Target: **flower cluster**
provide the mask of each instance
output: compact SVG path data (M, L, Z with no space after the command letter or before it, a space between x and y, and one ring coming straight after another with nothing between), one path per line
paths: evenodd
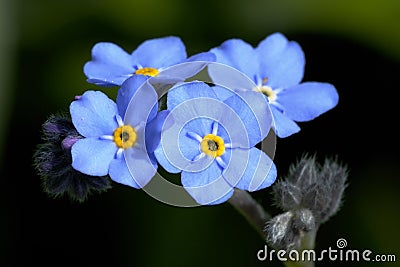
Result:
M297 122L309 121L336 106L338 97L335 87L329 83L313 82L302 82L305 62L304 54L298 43L289 40L279 32L268 36L255 47L239 39L227 40L217 47L188 57L185 46L180 38L172 36L148 40L140 44L132 53L128 53L116 44L106 42L96 43L92 49L92 58L84 66L83 70L89 83L106 88L104 92L90 89L74 99L70 105L67 132L61 134L58 130L45 132L42 147L35 154L36 168L45 181L56 181L63 185L61 191L49 189L48 183L43 184L47 191L60 195L68 188L70 195L81 200L91 188L106 189L109 185L107 177L115 182L138 189L146 187L158 172L160 167L172 174L180 174L181 187L200 205L212 205L222 203L230 199L235 189L253 192L272 185L277 177L277 170L272 160L259 144L273 131L282 139L300 131ZM85 187L79 186L71 187L66 180L60 179L66 170L80 175L75 183L90 185ZM56 117L44 124L44 130L53 125L58 129L63 129L60 118ZM117 88L118 92L115 101L108 97L107 91ZM61 148L63 157L55 160ZM208 80L200 79L201 73L206 74ZM52 182L51 188L59 188Z

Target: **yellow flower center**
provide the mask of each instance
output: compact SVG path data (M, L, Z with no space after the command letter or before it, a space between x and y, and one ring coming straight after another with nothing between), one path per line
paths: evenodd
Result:
M220 136L212 135L214 134L209 134L205 136L204 135L203 139L200 144L202 152L203 152L207 155L211 156L215 158L221 156L225 151L225 146L224 141Z
M130 126L128 125L118 127L114 132L113 135L113 140L119 148L127 149L135 145L137 137L136 131Z
M257 86L254 90L254 91L259 92L267 96L270 102L274 102L275 101L277 97L276 94L270 86L263 85L265 86Z
M145 67L143 68L139 68L139 69L135 71L135 75L136 74L147 76L151 76L153 77L158 75L159 73L159 71L157 69L149 67Z

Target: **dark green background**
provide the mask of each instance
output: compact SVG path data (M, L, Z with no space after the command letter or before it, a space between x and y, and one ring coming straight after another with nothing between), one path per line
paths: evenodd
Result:
M144 192L115 184L114 188L103 194L93 196L83 204L70 202L67 198L51 199L42 191L40 181L32 167L32 154L40 139L41 125L50 114L67 109L74 96L94 87L86 83L82 65L90 59L90 50L97 41L109 41L117 43L129 52L146 39L175 35L182 38L190 55L217 46L228 38L241 38L254 46L272 32L282 32L290 39L299 42L307 57L304 81L321 81L335 84L340 97L338 106L313 121L300 124L302 131L292 137L278 140L275 160L280 178L284 176L289 165L305 152L316 153L321 161L326 156L337 156L351 169L343 207L338 214L320 228L317 238L317 249L335 248L337 238L345 238L350 249L369 249L378 254L397 254L397 263L378 263L377 266L400 266L399 199L399 102L398 98L400 67L400 2L395 0L368 1L290 0L283 1L253 0L212 1L158 0L147 1L61 0L0 0L0 166L1 170L0 193L0 266L262 266L281 266L278 261L271 263L257 261L256 252L264 246L263 240L229 204L195 208L176 208L156 201ZM270 190L266 189L253 195L270 210ZM364 266L364 263L340 262L341 266ZM317 266L333 266L333 262L321 262Z

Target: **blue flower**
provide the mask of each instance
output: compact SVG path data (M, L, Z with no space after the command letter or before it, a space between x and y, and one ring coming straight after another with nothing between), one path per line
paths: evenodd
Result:
M274 119L275 126L275 131L278 137L286 137L298 132L300 128L296 122L302 122L311 120L336 106L338 102L338 95L334 86L328 83L314 82L307 82L301 83L304 73L305 59L303 51L297 42L292 41L288 41L286 37L280 33L275 33L262 40L255 49L249 44L239 39L231 39L224 42L218 47L209 50L216 55L216 62L222 63L235 68L247 75L256 85L252 88L234 88L237 89L246 89L260 92L264 94L270 104ZM213 81L217 83L219 79L226 79L229 77L221 77L220 74L214 74L211 68L209 72Z
M257 118L257 112L252 108L268 109L266 101L260 101L264 96L255 92L230 93L230 97L221 102L216 91L229 90L219 86L209 86L202 82L181 83L169 90L167 97L167 107L170 112L164 123L169 125L172 120L174 124L162 132L160 145L155 151L155 155L160 165L170 173L181 173L181 182L183 186L196 202L202 205L212 205L221 203L226 201L232 196L234 188L250 191L256 191L271 185L276 180L276 168L272 161L265 153L254 146L263 140L268 132L264 126L271 127L272 116L265 112L262 118ZM259 123L259 119L263 121L263 127Z
M87 77L87 82L102 86L120 86L128 78L136 74L151 77L157 76L164 68L180 63L191 61L215 61L215 56L209 52L200 53L187 58L185 46L179 37L171 36L161 38L151 39L143 42L130 54L114 43L106 42L96 43L92 49L92 59L84 65L84 72Z
M136 76L129 79L123 84L118 93L117 104L108 98L105 94L99 91L87 91L70 105L70 110L72 121L77 130L84 138L77 141L72 147L72 167L85 174L95 176L101 176L109 174L110 178L116 182L137 188L141 188L149 182L156 172L157 164L154 155L154 149L158 146L160 137L159 130L165 114L157 112L157 93L147 82L143 87L139 87L147 80L144 76Z

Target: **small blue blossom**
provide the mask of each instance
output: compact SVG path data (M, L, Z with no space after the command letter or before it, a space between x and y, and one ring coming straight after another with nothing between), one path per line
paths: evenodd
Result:
M96 43L92 49L92 59L84 65L84 72L87 77L87 82L102 86L120 86L128 78L134 75L143 75L149 77L157 76L161 71L167 67L184 62L197 61L215 61L215 56L209 52L200 53L187 58L186 48L182 41L179 37L169 36L168 37L158 38L147 40L142 43L130 54L125 51L119 46L113 43L107 42Z
M221 102L216 91L229 90L219 86L209 86L202 82L191 82L178 85L168 91L167 100L167 108L170 112L165 121L167 125L171 119L174 124L162 132L161 143L155 151L155 156L162 167L170 173L181 173L181 182L183 186L196 202L202 205L213 205L227 201L232 195L235 188L248 191L255 191L270 186L276 179L276 168L270 157L254 146L265 138L268 131L261 129L257 116L252 108L255 103L261 108L268 110L267 101L259 101L264 97L256 92L230 93L230 97ZM264 122L268 121L271 128L272 119L271 115L265 112L262 118Z
M166 114L157 113L157 95L154 89L149 85L140 87L147 79L143 76L136 76L129 79L123 84L118 93L117 104L108 98L105 94L99 91L87 91L70 105L70 110L72 121L77 130L84 138L77 141L71 148L73 168L87 175L100 176L109 174L110 178L116 182L137 188L141 188L149 182L156 172L157 166L154 156L154 149L159 145L159 129Z
M334 86L328 83L314 82L305 82L301 83L304 74L305 58L303 51L297 42L292 41L288 41L286 37L280 33L275 33L262 40L255 49L249 44L239 39L231 39L224 42L218 47L209 50L216 55L216 62L225 64L235 68L247 75L256 85L252 88L236 88L256 91L264 94L270 104L274 119L275 126L275 131L278 137L286 137L298 132L300 128L296 122L302 122L311 120L336 106L338 102L338 95ZM211 69L210 74L213 81L217 83L219 79L226 79L229 77L222 77L218 74L213 74Z

